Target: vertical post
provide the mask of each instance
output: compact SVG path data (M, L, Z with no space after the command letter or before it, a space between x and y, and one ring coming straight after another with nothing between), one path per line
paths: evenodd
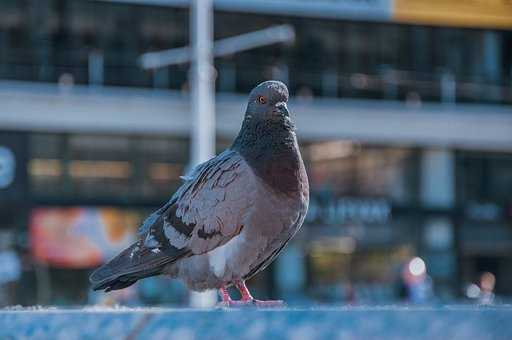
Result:
M433 279L438 280L437 291L457 292L460 282L460 267L459 228L456 224L456 217L448 212L454 209L456 202L455 157L453 149L427 149L422 151L421 166L421 193L420 197L422 205L426 208L440 211L428 215L423 219L421 249L421 255L426 260L427 265L436 264L435 266L430 266L428 270Z
M453 151L446 149L427 149L423 151L421 163L421 198L423 205L429 208L442 208L451 209L455 203L455 163Z
M213 42L213 13L212 0L193 0L191 3L190 21L191 43L192 49L191 82L191 109L193 117L192 134L191 160L194 165L204 161L212 157L214 153L215 134L214 111L214 84L212 58Z
M337 97L338 95L338 73L337 69L333 68L328 68L323 71L322 76L322 94L325 96L333 97Z
M190 10L190 34L192 50L192 61L190 73L190 82L191 87L190 100L191 110L193 117L192 122L191 145L191 161L193 165L206 161L214 155L215 131L215 127L214 112L215 108L214 97L214 84L212 58L213 42L213 11L212 0L192 0ZM190 296L190 305L193 307L210 307L214 305L217 299L215 291L207 291L202 293L192 292Z
M103 85L104 77L104 59L103 54L99 49L95 49L89 53L88 60L88 68L89 86L99 86Z
M454 75L448 71L444 71L441 76L440 82L441 94L441 99L443 103L454 104L456 101L456 81Z

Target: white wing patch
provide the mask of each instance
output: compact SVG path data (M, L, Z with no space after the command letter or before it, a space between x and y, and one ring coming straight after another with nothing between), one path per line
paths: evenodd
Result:
M164 218L164 223L163 227L164 233L170 244L175 247L179 249L182 249L190 245L190 239L185 235L179 232L168 222L167 218Z
M229 241L221 246L207 253L210 267L214 273L217 277L222 278L226 270L226 263L229 258L238 256L236 254L243 246L245 239L245 234L246 233L242 232L234 237Z
M148 232L144 240L144 244L143 244L145 248L156 248L160 246L159 242L155 239L153 235L150 230L150 232Z
M131 260L132 257L133 258L134 255L140 250L139 246L134 247L131 251L129 256Z

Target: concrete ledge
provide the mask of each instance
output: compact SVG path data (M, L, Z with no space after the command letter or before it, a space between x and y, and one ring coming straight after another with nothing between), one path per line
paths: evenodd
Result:
M0 311L0 339L177 339L181 340L202 339L304 339L480 339L512 339L512 305L493 307L462 306L428 307L356 307L301 309L266 310L247 309L231 310L156 309L152 308L130 309L126 308L112 309L91 308L66 310L55 309L11 310Z

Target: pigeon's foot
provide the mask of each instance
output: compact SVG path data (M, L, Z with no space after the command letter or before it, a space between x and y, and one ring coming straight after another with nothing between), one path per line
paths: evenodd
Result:
M231 307L235 308L248 307L273 308L286 306L285 302L281 300L258 300L253 298L246 286L244 281L237 281L234 283L241 294L241 300L233 300L231 299L227 290L224 286L218 290L223 301L218 304L219 307Z

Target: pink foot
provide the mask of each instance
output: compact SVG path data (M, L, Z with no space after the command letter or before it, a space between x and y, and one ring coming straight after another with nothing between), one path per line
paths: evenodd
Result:
M254 299L248 290L246 286L244 281L235 281L235 285L241 294L241 299L236 301L231 299L227 290L225 287L221 287L219 291L222 301L217 306L225 308L228 307L240 308L245 307L270 308L277 308L286 306L285 302L281 300L269 300L267 301Z

